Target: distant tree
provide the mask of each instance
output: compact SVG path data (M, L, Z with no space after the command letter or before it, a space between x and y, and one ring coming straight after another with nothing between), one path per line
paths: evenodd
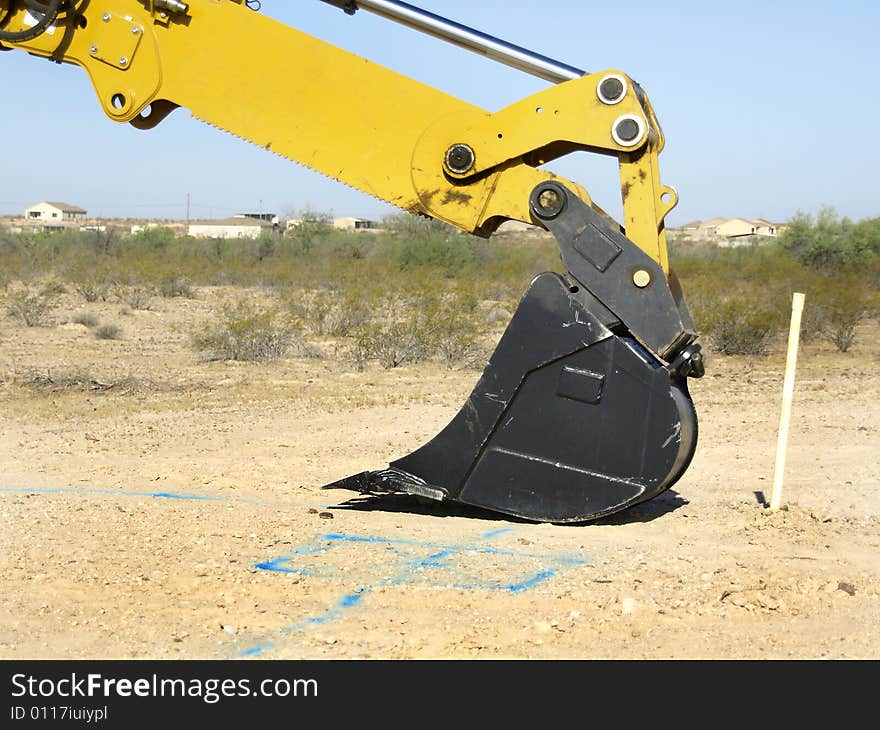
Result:
M310 253L318 242L333 230L333 212L323 212L306 209L288 217L299 221L289 229L288 234L302 253Z
M806 266L830 273L858 265L880 252L880 219L867 219L856 223L845 217L841 219L832 207L822 207L814 220L811 215L800 211L790 220L787 228L779 238L779 246Z
M176 235L174 230L167 226L148 226L143 228L135 233L131 234L131 243L136 246L147 250L158 251L165 251L176 239Z

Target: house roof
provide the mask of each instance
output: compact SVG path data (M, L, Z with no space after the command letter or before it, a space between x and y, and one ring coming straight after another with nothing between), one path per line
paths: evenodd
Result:
M74 206L63 202L43 201L43 204L49 205L58 209L64 212L85 214L87 211L77 206Z
M271 221L260 220L252 218L242 217L229 217L229 218L217 220L195 220L190 222L190 225L229 227L240 227L244 228L265 227L273 227Z

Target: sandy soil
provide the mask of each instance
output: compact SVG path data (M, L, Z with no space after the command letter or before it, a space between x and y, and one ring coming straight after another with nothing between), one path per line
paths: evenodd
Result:
M849 354L810 342L800 356L782 511L769 512L783 367L782 355L751 359L710 357L708 376L691 384L702 431L693 466L672 490L625 513L580 527L532 524L407 498L374 499L320 488L322 484L365 469L381 467L435 435L457 410L479 375L474 371L448 371L435 365L361 372L335 359L287 359L267 365L201 361L188 345L188 331L213 318L229 291L201 289L196 300L154 299L153 310L122 314L118 303L87 305L66 294L51 327L25 328L4 315L0 325L0 658L771 658L880 658L880 511L878 327L866 322ZM98 340L86 326L65 322L84 309L123 328L124 340Z

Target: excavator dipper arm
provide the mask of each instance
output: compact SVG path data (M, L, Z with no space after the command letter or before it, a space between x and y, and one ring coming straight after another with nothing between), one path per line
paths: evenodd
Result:
M565 272L540 274L530 285L473 393L453 421L432 441L383 470L355 475L330 485L367 492L400 491L470 504L539 521L585 521L623 509L666 490L685 471L696 445L696 418L685 378L703 374L695 330L667 258L664 219L677 202L676 190L660 183L658 157L665 140L646 94L632 78L616 69L590 75L405 4L388 0L324 0L352 14L359 9L378 13L558 83L493 114L260 14L239 0L0 0L0 47L80 66L88 73L104 113L113 120L150 130L180 106L197 118L409 212L436 218L467 232L487 238L507 219L545 227L557 239ZM579 149L618 158L624 219L620 225L594 204L584 187L543 169L545 164Z

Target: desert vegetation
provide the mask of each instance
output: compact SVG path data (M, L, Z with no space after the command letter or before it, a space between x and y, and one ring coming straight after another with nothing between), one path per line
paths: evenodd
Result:
M188 336L193 351L207 360L267 361L285 356L338 357L360 371L373 365L386 369L432 360L449 367L481 367L532 277L544 270L560 270L558 250L550 237L508 233L485 240L469 236L436 221L405 215L388 218L381 232L355 233L332 229L327 215L311 214L288 235L267 235L258 240L180 239L171 229L151 228L130 236L116 232L0 233L0 262L5 310L11 318L28 327L46 327L63 320L82 323L99 339L120 339L121 327L100 321L83 307L97 303L115 303L123 314L154 309L162 299L199 297L199 288L220 286L257 289L266 293L264 300L253 302L245 295L232 299ZM725 249L670 241L670 258L699 331L710 350L727 355L761 356L782 346L793 291L808 294L801 331L805 342L822 342L844 353L857 344L858 324L877 313L880 278L880 219L852 222L825 208L816 215L798 214L778 242ZM59 311L61 292L80 301L76 310Z

